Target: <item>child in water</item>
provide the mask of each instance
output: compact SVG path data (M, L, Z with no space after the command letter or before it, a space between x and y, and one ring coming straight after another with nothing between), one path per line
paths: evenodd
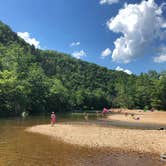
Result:
M53 127L56 121L56 116L54 112L52 112L51 115L51 126Z

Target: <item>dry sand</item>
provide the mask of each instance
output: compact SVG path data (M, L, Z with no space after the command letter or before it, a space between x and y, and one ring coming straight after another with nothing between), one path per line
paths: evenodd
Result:
M136 110L120 109L111 109L112 112L117 113L119 114L113 114L107 117L108 120L116 120L126 122L142 123L145 124L153 124L166 125L166 112L161 111L160 113L159 111L149 112L151 111L145 112L141 110ZM134 118L130 115L133 114L134 114ZM136 120L137 117L141 118L138 120ZM126 113L129 115L125 116L125 114Z
M67 143L83 146L94 147L108 147L114 149L119 149L123 150L139 152L144 153L149 153L160 154L166 152L166 131L162 130L163 131L157 130L141 130L125 129L119 128L103 127L95 125L86 125L86 122L85 125L67 124L56 124L53 128L49 125L43 125L33 126L26 129L26 131L31 132L38 133L50 136L53 138L59 139Z

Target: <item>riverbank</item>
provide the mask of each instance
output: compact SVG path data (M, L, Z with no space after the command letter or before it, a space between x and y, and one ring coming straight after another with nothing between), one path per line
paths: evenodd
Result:
M49 136L53 138L59 139L67 143L82 146L92 147L97 148L108 147L114 149L119 149L129 151L133 151L143 153L151 153L159 155L162 153L166 152L166 131L162 130L141 130L125 129L119 128L103 127L95 125L86 125L86 122L85 125L67 124L56 124L53 128L49 125L39 125L30 127L26 129L26 131L34 133L38 133L43 134Z

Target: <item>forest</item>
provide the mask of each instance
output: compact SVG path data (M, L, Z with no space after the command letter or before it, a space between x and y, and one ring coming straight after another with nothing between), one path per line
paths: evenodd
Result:
M71 55L50 50L46 50L36 49L34 46L27 43L17 35L17 33L13 32L10 27L2 22L0 22L0 117L13 116L19 116L23 111L27 111L32 115L43 113L48 113L52 111L59 112L63 112L75 110L100 110L104 107L109 108L151 109L152 108L160 110L166 110L166 70L159 73L155 71L150 71L147 73L142 73L139 75L129 75L121 71L114 71L98 65L73 58Z

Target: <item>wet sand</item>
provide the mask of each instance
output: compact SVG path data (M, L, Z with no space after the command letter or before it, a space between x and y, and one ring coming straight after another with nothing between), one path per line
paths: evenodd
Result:
M133 152L121 151L123 150L105 148L101 149L93 149L91 148L89 155L88 155L84 158L80 164L76 164L76 165L83 166L165 166L164 162L161 162L158 157L152 154L146 153L147 154ZM75 166L74 164L73 166Z

